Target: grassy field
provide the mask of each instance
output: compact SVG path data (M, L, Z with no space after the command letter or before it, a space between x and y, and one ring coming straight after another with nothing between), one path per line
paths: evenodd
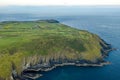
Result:
M34 56L40 56L45 57L46 55L48 59L53 58L58 59L56 58L62 57L62 58L66 57L69 59L82 59L86 60L95 61L100 58L102 58L101 53L101 45L99 44L100 40L98 36L87 31L81 30L76 29L60 23L56 21L48 20L42 20L38 21L25 21L21 22L15 21L1 22L0 25L0 79L4 79L9 80L11 73L12 67L12 63L14 63L16 67L17 72L19 73L21 72L24 58L27 58L29 62L29 57ZM33 63L35 61L34 59Z

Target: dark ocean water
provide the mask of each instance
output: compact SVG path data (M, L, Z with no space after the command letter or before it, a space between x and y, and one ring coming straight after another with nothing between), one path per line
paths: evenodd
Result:
M118 49L115 51L110 52L109 57L108 57L105 59L111 62L111 64L106 66L100 67L81 67L71 66L57 67L57 68L52 70L52 71L47 72L43 72L43 76L40 78L35 80L120 80L120 16L91 16L87 15L77 16L65 16L47 17L41 17L38 15L26 15L20 14L22 15L15 14L17 15L1 15L0 21L9 20L30 20L47 19L56 19L60 21L60 22L73 27L80 29L87 30L89 31L97 34L102 38L108 43L112 44L113 47Z

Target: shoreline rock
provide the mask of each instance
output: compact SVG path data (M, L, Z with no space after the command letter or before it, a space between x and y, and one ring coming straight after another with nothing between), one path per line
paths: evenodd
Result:
M21 76L23 79L30 78L28 79L33 79L33 80L38 78L42 76L43 75L39 73L39 75L34 75L33 73L41 72L45 72L50 71L56 68L56 67L69 66L74 66L87 67L101 67L107 65L111 64L109 63L111 62L102 61L104 62L92 63L81 63L83 64L73 62L71 63L67 62L69 63L55 64L53 66L49 65L45 67L42 67L36 66L36 68L29 67L28 69L24 70L22 74L21 75ZM27 75L30 74L32 75ZM38 67L38 68L37 69L37 67ZM20 80L21 80L21 79L20 78Z
M111 62L103 62L98 64L92 63L90 64L86 63L80 64L72 63L68 63L56 64L53 66L46 68L42 68L44 69L40 68L36 69L38 68L31 68L30 70L30 68L23 71L24 74L21 75L21 77L25 79L26 78L33 79L33 80L38 78L42 76L42 74L38 74L40 75L36 74L36 75L32 74L32 71L34 73L41 72L45 72L50 71L56 68L56 67L69 66L74 66L87 67L101 67L107 65L111 64L109 63ZM28 75L29 74L31 75Z

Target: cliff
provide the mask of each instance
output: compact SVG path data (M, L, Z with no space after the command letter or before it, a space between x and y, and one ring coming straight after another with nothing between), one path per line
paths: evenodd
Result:
M40 76L42 75L36 74L31 74L38 71L47 71L52 69L58 66L70 65L83 66L102 66L110 63L105 61L104 62L104 57L108 55L108 52L112 50L111 45L108 44L98 36L97 35L84 30L82 30L76 29L66 25L62 24L58 21L54 20L40 20L36 21L11 21L1 22L0 25L0 80L24 79L25 78L35 78Z

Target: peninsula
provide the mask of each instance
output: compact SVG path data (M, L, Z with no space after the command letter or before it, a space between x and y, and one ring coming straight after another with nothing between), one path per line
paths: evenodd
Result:
M58 66L70 65L81 66L101 66L109 64L110 63L106 61L105 62L104 57L108 55L108 52L112 50L111 45L107 43L98 36L85 30L81 30L62 24L59 21L50 19L52 20L47 20L27 21L8 21L0 22L0 80L24 80L27 78L35 79L43 75L41 74L37 74L38 71L48 71Z

